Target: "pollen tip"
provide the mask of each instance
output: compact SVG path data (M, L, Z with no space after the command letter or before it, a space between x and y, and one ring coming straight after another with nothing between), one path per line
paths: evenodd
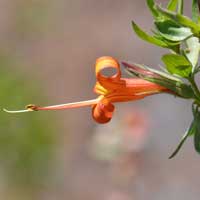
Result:
M30 111L37 111L37 106L33 104L30 104L26 106L26 109Z
M2 110L5 112L9 113L9 110L8 110L4 108Z
M3 111L8 113L12 113L10 114L15 113L21 113L33 111L34 110L27 110L29 109L23 110L18 110L12 111L14 110L8 110L4 108L3 107Z

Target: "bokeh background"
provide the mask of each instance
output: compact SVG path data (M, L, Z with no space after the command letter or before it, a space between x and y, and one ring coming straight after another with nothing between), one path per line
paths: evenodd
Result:
M191 139L187 141L180 153L172 161L167 158L173 150L192 119L190 102L167 95L156 95L137 102L118 104L112 122L105 125L98 125L92 120L90 108L81 108L64 111L40 112L11 115L1 112L0 117L0 199L9 200L33 200L62 200L66 199L75 200L123 200L198 199L200 195L199 185L200 181L199 176L200 156L195 153ZM144 0L36 0L0 0L0 108L19 109L30 103L42 105L48 105L90 99L94 97L93 88L95 82L94 65L96 58L106 55L112 56L120 60L128 60L158 68L161 63L160 57L165 51L142 41L135 36L131 28L131 20L133 19L145 29L150 30L152 26L152 19ZM186 13L190 14L190 1L186 1ZM166 4L164 0L160 3Z

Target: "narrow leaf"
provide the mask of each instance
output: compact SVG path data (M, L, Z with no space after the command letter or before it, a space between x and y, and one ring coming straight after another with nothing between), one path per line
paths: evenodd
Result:
M186 131L177 147L174 151L170 156L169 159L173 158L179 151L186 140L189 136L193 135L196 129L196 124L195 119L191 124L188 130Z
M153 16L157 18L159 15L158 10L157 12L154 0L147 0L147 4L152 13Z
M168 4L167 9L172 11L176 11L177 6L178 2L178 0L171 0Z
M165 43L168 47L167 48L171 49L173 52L178 53L180 52L180 47L181 41L171 41L162 36L157 30L153 30L152 32L154 33L154 38L158 39Z
M179 46L181 42L179 41L171 41L167 39L160 34L161 33L156 30L151 31L154 33L154 37L158 39L163 41L164 42L170 47L177 46L178 47Z
M133 22L132 21L132 26L134 31L137 35L139 37L145 41L146 41L155 45L165 48L169 47L168 46L166 43L161 40L149 35L145 32L138 26Z

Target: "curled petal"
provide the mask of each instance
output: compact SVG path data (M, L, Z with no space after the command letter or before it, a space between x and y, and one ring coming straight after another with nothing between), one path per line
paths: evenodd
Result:
M96 69L96 75L97 83L95 87L95 92L99 94L100 93L101 95L101 91L99 91L99 89L98 85L99 83L102 87L107 89L108 90L112 90L116 89L117 85L115 84L121 82L121 74L120 67L119 63L115 59L111 57L105 56L106 57L101 57L98 59L97 60L95 65ZM108 76L103 75L102 71L105 69L109 69L110 68L116 70L115 74L114 75Z
M106 123L110 121L115 108L114 105L109 102L100 102L94 106L92 110L92 115L95 121L99 123Z

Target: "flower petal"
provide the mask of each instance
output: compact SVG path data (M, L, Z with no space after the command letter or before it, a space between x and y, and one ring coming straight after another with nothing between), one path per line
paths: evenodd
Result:
M92 111L92 115L95 121L99 123L106 123L110 121L111 119L115 108L114 105L107 101L101 101L93 107Z
M94 90L95 90L96 93L101 94L102 94L102 90L99 90L99 85L100 85L107 90L111 90L111 91L117 88L116 82L117 83L121 82L121 75L120 66L118 62L118 61L111 57L105 56L106 57L101 57L96 60L96 65L95 63L96 71L96 76L97 82ZM116 71L116 73L114 75L108 76L103 75L102 70L110 68L117 70Z

